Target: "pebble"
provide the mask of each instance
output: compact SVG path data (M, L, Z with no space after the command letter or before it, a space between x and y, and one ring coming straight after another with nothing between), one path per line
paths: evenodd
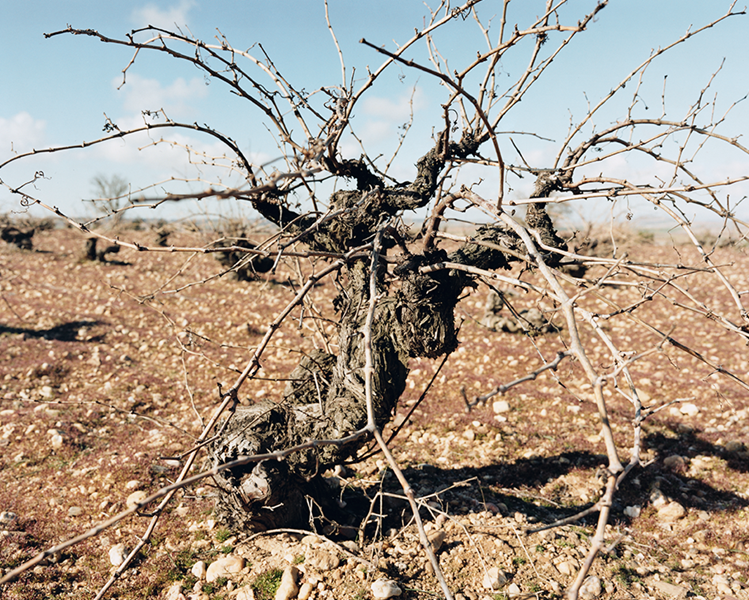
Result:
M692 403L686 403L681 405L680 410L681 413L688 416L693 416L697 415L700 411L696 405Z
M652 583L654 587L673 600L686 597L688 590L687 588L665 582L666 581L654 580Z
M678 470L686 466L686 463L683 457L679 455L670 455L664 459L663 463L665 467L671 470Z
M144 500L149 496L145 491L140 490L132 493L127 497L126 502L127 509L131 509Z
M83 513L83 509L77 506L73 506L68 509L68 516L72 517L76 517L81 515Z
M568 576L573 574L577 571L579 564L573 559L569 559L571 560L566 560L559 563L556 566L560 573Z
M187 600L181 590L181 582L176 582L169 587L165 596L165 600Z
M128 554L128 550L124 543L118 543L110 548L108 553L110 562L113 566L117 567L121 565L125 560Z
M241 588L236 592L235 600L255 600L254 590L248 585Z
M12 512L8 511L0 512L0 529L6 530L10 530L14 529L18 522L18 518L16 514Z
M139 480L131 480L126 483L125 488L127 490L133 490L137 488L142 484Z
M498 414L510 411L510 406L508 400L498 400L493 403L493 410L495 414Z
M443 544L445 539L445 534L444 530L439 530L429 533L427 537L432 549L435 554L439 551Z
M51 435L50 442L51 447L55 450L59 450L63 446L64 442L64 437L63 439L62 433L54 429L52 429L47 432Z
M299 571L295 566L289 565L284 569L279 587L276 592L274 600L290 600L296 597L299 590L296 581Z
M629 506L625 507L624 511L623 511L625 515L631 518L636 518L640 516L641 512L641 508L638 504L633 506Z
M385 599L400 595L402 591L395 581L382 579L378 579L373 583L371 587L374 598L379 599Z
M193 565L191 569L191 573L199 580L205 579L207 570L206 565L204 561L198 561Z
M300 588L298 595L298 600L308 600L310 597L315 587L309 582L305 582Z
M731 453L735 453L742 452L745 448L744 442L732 440L726 443L724 447L727 452Z
M513 583L508 586L507 591L507 595L512 598L520 595L521 591L518 585L514 583Z
M582 600L593 600L601 595L602 591L602 587L601 580L595 576L590 576L585 579L579 591L579 598Z
M659 518L664 521L669 522L675 521L685 516L686 512L685 508L677 502L671 501L660 508L657 513Z
M490 567L483 578L483 587L494 591L502 588L506 584L507 580L505 574L496 567Z
M668 502L668 500L661 490L658 488L654 488L650 494L650 502L653 507L659 509L666 505Z
M308 546L317 546L321 544L322 540L318 536L314 535L306 535L302 538L301 543Z
M323 550L317 550L310 548L305 554L305 565L308 565L322 572L329 571L339 566L340 560L338 556Z
M206 572L206 582L211 583L220 577L232 578L230 577L240 572L245 567L245 558L230 555L212 562Z

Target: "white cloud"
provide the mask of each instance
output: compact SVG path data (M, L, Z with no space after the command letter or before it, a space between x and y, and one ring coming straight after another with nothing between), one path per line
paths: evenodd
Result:
M188 24L188 14L191 8L196 4L194 0L181 0L179 3L168 8L162 8L152 3L133 10L131 17L132 22L138 27L142 27L149 25L166 29L173 29L175 26L180 28Z
M127 79L127 83L122 90L125 94L123 106L126 111L139 115L142 110L150 110L155 111L163 108L171 119L183 116L190 116L192 112L190 105L192 100L206 97L209 93L207 87L201 78L193 78L188 81L182 78L177 78L170 84L165 86L162 82L155 79L145 78L131 73ZM115 88L121 84L121 78L113 81Z
M9 118L0 118L0 161L10 158L13 154L28 151L34 148L43 146L45 135L46 121L35 119L27 112L20 112Z
M355 130L366 145L387 140L398 139L399 127L409 122L413 110L414 117L425 106L424 93L417 87L412 96L410 91L396 98L371 96L365 98L362 103L361 117L352 121Z

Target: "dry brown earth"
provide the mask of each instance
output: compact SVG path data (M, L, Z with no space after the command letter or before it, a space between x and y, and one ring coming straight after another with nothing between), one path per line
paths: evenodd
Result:
M172 481L179 469L173 458L189 450L217 401L219 384L230 385L260 339L268 321L294 296L289 278L312 269L302 260L291 271L247 284L215 276L221 267L209 256L121 251L116 258L128 264L82 262L83 239L69 229L37 234L34 253L0 246L0 513L0 575L41 551L120 512L133 492L151 492ZM596 412L581 368L565 360L555 375L548 373L505 394L506 406L489 404L466 413L461 387L471 397L524 375L563 349L564 332L533 339L490 331L479 324L487 292L480 287L461 303L461 345L434 380L434 386L391 445L417 495L429 501L423 512L451 589L468 599L526 595L549 598L561 595L586 554L594 519L531 535L524 531L574 513L597 499L602 485L596 471L606 464ZM749 600L749 393L692 357L668 345L632 367L648 407L684 399L654 414L644 425L644 466L634 470L617 494L607 537L615 546L595 563L590 598L641 598L681 596ZM146 549L109 594L117 598L249 598L248 585L263 599L263 586L289 564L299 568L297 581L312 598L371 598L375 579L392 579L402 590L401 598L425 599L442 596L423 556L400 489L378 455L331 475L331 485L341 485L348 510L370 519L356 540L332 536L335 543L288 532L250 538L213 522L210 480L179 495L167 510ZM147 516L124 521L28 572L0 591L3 599L92 598L114 570L108 552L119 544L131 547L146 528ZM749 379L749 353L734 337L703 316L656 298L641 309L642 317L743 379ZM299 329L299 310L276 335L264 358L262 376L242 388L246 399L280 398L287 373L316 339L310 319ZM625 352L654 348L660 339L621 315L601 323ZM611 383L605 389L623 458L632 444L632 408ZM400 424L438 367L434 361L414 360L407 390L395 421ZM690 280L689 292L716 313L731 314L730 300L710 276ZM721 249L714 255L740 291L749 290L749 262L743 250ZM694 249L652 246L633 249L652 262L698 264ZM208 583L195 563L210 565L223 557L236 557L241 571ZM641 298L638 289L624 286L606 292L623 307ZM310 297L331 319L331 285L316 287ZM595 364L608 365L607 348L589 336L586 340ZM494 593L483 585L485 576L504 573L506 580ZM174 244L205 243L193 234L172 237ZM154 243L149 232L127 232L128 239ZM609 312L594 300L582 299L592 311Z

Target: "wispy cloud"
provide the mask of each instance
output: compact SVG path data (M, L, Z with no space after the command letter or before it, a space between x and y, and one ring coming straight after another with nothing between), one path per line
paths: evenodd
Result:
M44 142L46 124L44 120L35 119L27 112L20 112L9 118L0 118L0 161L9 158L15 153L28 151L36 147L42 146Z
M188 80L178 78L166 85L159 80L142 77L136 74L129 74L126 85L122 90L124 94L123 107L126 112L139 115L142 110L157 110L164 109L170 118L176 118L186 116L191 116L191 101L208 96L208 89L201 77ZM113 85L117 86L121 85L121 79L113 80Z
M197 3L193 0L182 0L177 4L167 8L163 8L155 4L151 3L139 8L134 9L131 16L132 22L138 27L149 25L168 29L188 25L188 14L190 10Z

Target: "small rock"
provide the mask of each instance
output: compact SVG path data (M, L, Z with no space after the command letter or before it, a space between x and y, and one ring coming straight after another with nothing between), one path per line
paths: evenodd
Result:
M254 590L248 585L241 588L236 592L235 600L255 600Z
M83 509L82 508L77 506L73 506L68 509L68 516L72 517L76 517L81 515L83 513Z
M582 600L593 600L601 595L602 591L602 587L601 580L595 576L589 576L584 581L579 591L579 598Z
M668 499L659 488L654 488L650 494L650 502L653 507L658 509L664 506L668 503Z
M657 513L659 518L664 521L669 522L675 521L686 516L686 509L680 504L678 502L672 501L660 508Z
M427 537L432 549L435 554L439 551L443 544L445 539L445 533L442 529L430 533Z
M508 586L507 591L507 595L512 598L520 595L521 591L518 585L514 583L513 583Z
M724 447L727 452L732 453L737 453L742 452L745 448L744 442L733 440L725 443Z
M127 490L133 490L137 488L142 484L139 480L131 480L126 483L125 488Z
M131 509L144 500L149 496L145 491L140 490L132 493L127 497L126 502L127 509Z
M198 561L193 565L191 569L191 573L199 580L205 579L207 570L206 565L204 561Z
M696 405L692 403L686 403L681 405L680 410L681 413L688 416L693 416L697 415L700 411Z
M654 587L673 600L686 597L688 590L687 588L671 584L664 581L654 580L652 582L653 587Z
M374 598L381 599L385 599L400 595L402 592L401 588L397 585L395 581L382 579L378 579L373 583L371 587Z
M295 566L289 565L284 569L280 585L275 594L274 600L290 600L296 597L299 590L296 581L299 571Z
M187 600L184 594L182 593L181 582L176 582L168 588L165 596L165 600Z
M475 432L471 429L467 429L463 432L462 436L466 439L470 441L474 441L476 436Z
M489 589L495 591L501 589L506 584L507 580L505 574L496 567L490 567L484 576L482 584L485 589Z
M314 588L312 584L306 581L300 588L297 598L299 600L308 600L310 597Z
M318 536L314 535L306 535L302 538L301 543L307 546L317 546L321 544L322 540Z
M230 578L240 572L245 567L245 558L230 555L212 562L206 572L206 581L210 584L220 577Z
M498 400L493 403L493 410L495 414L498 414L510 411L510 406L508 400Z
M8 511L0 512L0 529L5 530L11 530L15 528L18 522L18 518L16 514L12 512Z
M305 565L309 565L314 568L322 572L329 571L339 566L340 560L338 556L322 550L309 549L305 554Z
M671 470L677 470L685 467L686 463L684 458L679 455L670 455L664 459L663 463L665 467Z
M113 566L117 567L121 565L125 560L129 552L124 543L118 543L110 548L108 553L110 562Z
M49 442L53 450L58 450L62 447L64 443L64 439L61 433L56 430L49 430L54 432L51 437Z
M573 559L569 559L571 560L566 560L559 563L556 566L560 573L564 574L569 576L577 572L578 567L578 563Z
M638 504L633 506L629 506L625 507L624 511L623 511L625 515L631 518L638 518L641 513L641 508Z

